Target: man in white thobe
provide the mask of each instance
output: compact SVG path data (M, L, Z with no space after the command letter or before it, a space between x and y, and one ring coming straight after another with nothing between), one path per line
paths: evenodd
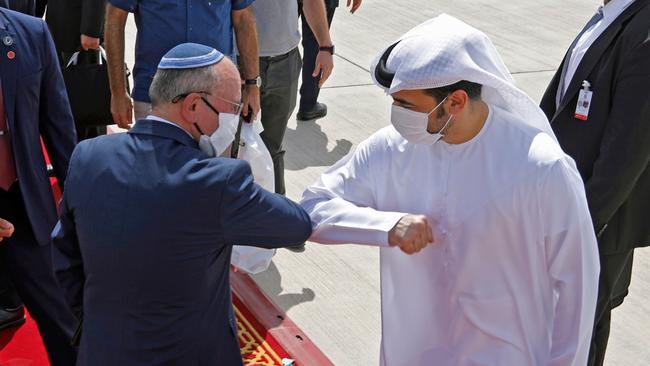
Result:
M457 365L478 366L569 365L582 366L586 363L595 310L599 268L597 246L581 180L572 159L561 150L545 117L532 100L513 85L513 80L491 42L483 33L450 16L442 15L411 30L377 57L371 68L375 83L392 96L391 125L378 131L320 177L319 181L305 191L301 204L310 214L314 228L313 241L329 244L354 243L380 246L382 321L381 365L391 366Z

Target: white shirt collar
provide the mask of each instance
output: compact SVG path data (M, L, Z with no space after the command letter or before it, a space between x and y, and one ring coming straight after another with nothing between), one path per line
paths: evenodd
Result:
M168 124L172 125L180 129L184 132L194 140L194 137L187 131L175 123L172 122L160 117L153 115L149 115L145 118L148 120L152 120Z
M630 5L636 0L611 0L610 2L603 6L601 8L603 12L603 18L612 20L616 18Z

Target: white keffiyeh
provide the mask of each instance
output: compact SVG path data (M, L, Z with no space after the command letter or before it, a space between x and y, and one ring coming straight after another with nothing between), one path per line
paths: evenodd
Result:
M415 27L402 36L387 60L387 68L395 74L389 89L385 89L376 79L375 74L371 72L374 82L389 94L402 90L412 90L444 87L463 80L483 85L482 99L490 105L497 106L519 117L521 122L540 130L555 138L547 118L533 100L514 85L514 80L489 38L482 32L455 18L446 14L442 14ZM380 52L371 65L371 70L375 69L387 47Z

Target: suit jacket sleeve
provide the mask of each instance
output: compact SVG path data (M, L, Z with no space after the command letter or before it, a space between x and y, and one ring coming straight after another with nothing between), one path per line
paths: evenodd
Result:
M63 291L64 297L75 315L81 319L83 299L83 292L85 281L85 277L80 249L75 224L74 213L69 204L69 192L65 191L60 204L60 215L59 220L52 233L53 244L52 255L52 259L55 275L60 286Z
M101 38L103 33L103 28L105 13L106 0L82 0L81 24L80 29L80 34L96 38Z
M44 65L42 72L39 118L39 129L54 168L59 185L63 190L70 157L76 143L76 134L73 117L71 111L54 44L46 25L42 22L43 49Z
M618 78L614 80L615 86L613 93L611 110L600 149L599 157L594 164L593 174L586 183L586 190L594 226L597 232L601 231L623 203L627 200L637 181L650 162L650 99L647 92L650 82L650 37L646 36L645 40L631 48L622 58L621 69Z
M250 245L268 248L284 247L300 244L307 240L311 232L311 223L308 215L300 206L281 195L269 192L254 183L252 173L248 163L237 160L229 175L222 195L221 216L225 242L234 245Z

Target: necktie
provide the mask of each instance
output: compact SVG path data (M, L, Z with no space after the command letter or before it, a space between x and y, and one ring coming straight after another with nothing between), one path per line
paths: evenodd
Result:
M10 136L8 131L1 84L0 85L0 189L6 190L7 192L16 179L16 173L11 144Z
M596 13L588 22L585 26L577 36L569 47L565 61L563 65L558 92L558 104L562 101L565 91L564 84L565 86L565 79L568 67L570 63L573 50L580 39L584 33L601 20L603 19L603 11L601 6Z

